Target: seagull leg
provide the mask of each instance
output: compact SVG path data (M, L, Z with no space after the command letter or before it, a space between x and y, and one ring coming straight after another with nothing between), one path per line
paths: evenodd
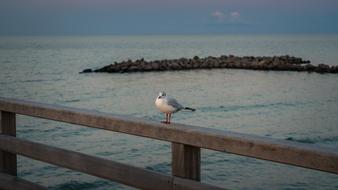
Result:
M170 124L171 117L171 113L167 115L169 115L168 121L168 124Z
M161 123L168 123L168 115L169 114L165 113L165 121L161 121Z

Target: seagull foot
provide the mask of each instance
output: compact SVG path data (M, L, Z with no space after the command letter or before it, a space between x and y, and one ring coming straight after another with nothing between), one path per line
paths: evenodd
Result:
M161 121L161 123L168 124L170 124L170 122L165 121Z

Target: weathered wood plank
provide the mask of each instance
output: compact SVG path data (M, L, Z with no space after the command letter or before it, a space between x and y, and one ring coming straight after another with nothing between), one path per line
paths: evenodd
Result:
M159 189L155 187L160 187L164 190L169 190L172 186L172 178L168 176L157 173L136 167L123 164L105 159L92 156L76 152L49 146L9 136L0 135L0 149L32 158L38 160L71 169L118 182L127 185L143 189Z
M17 174L17 156L14 154L4 151L0 151L0 172L1 172L9 174L16 176ZM16 136L16 118L15 113L5 112L6 111L1 111L1 113L0 134L3 134L12 136Z
M115 181L127 185L143 189L157 189L166 190L174 188L174 177L165 175L129 165L123 164L105 159L92 156L72 151L62 149L42 144L4 135L0 135L0 149L10 152L28 157L45 162L78 171L99 177ZM176 183L179 188L194 189L195 186L201 186L200 189L204 189L206 190L212 188L213 186L197 182L190 182L190 180L178 180ZM217 187L216 189L221 189Z
M26 115L81 125L145 137L184 144L208 149L241 155L308 168L334 173L338 174L338 149L331 149L318 146L280 140L219 130L179 124L174 123L169 125L146 121L129 117L115 115L96 111L59 106L5 98L0 98L0 110Z
M39 185L22 179L15 176L12 176L4 173L0 173L0 189L5 190L46 190L48 189Z
M172 172L173 176L190 179L198 181L200 181L200 149L201 148L188 145L180 144L176 143L172 143Z

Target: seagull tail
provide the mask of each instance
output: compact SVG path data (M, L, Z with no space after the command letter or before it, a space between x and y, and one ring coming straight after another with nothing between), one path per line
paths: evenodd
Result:
M185 110L196 111L196 109L188 107L184 107Z

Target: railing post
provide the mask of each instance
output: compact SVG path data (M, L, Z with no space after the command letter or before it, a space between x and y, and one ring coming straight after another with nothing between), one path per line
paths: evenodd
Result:
M176 143L172 143L172 175L178 177L185 178L193 180L200 181L200 148L198 147L187 145Z
M16 176L17 174L17 158L16 154L14 154L4 151L0 150L0 172L1 172ZM16 117L15 113L1 111L0 133L1 134L9 135L12 136L16 136Z

